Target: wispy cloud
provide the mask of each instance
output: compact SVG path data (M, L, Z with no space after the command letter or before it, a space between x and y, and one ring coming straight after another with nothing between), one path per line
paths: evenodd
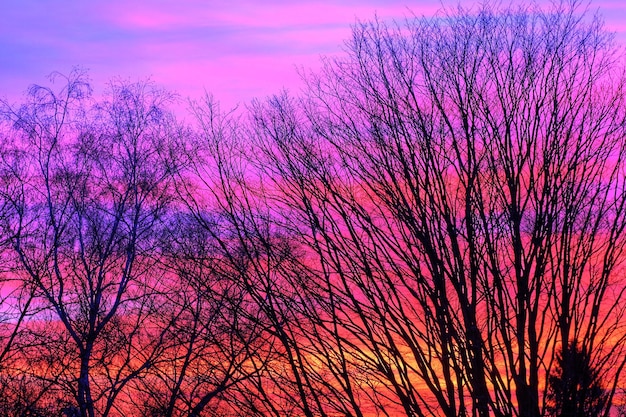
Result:
M120 0L98 1L62 0L52 2L39 0L8 0L0 6L0 95L15 96L30 83L42 81L45 75L53 70L68 71L74 64L90 68L96 86L115 75L134 78L151 76L166 87L186 95L195 95L204 88L215 93L217 98L232 103L277 91L283 86L295 88L298 78L295 66L316 67L320 55L336 54L350 34L350 26L358 20L369 20L376 14L382 19L401 19L409 13L404 0L292 1L217 0L208 2L201 0ZM626 9L616 0L607 0L594 6L609 11L606 15L607 27L611 30L625 31ZM416 15L431 15L442 6L440 0L426 0L412 7Z

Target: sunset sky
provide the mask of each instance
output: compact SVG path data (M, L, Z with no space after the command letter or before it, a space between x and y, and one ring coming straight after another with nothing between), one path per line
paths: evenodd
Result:
M159 84L184 96L198 97L205 88L227 107L278 92L283 87L295 92L301 87L297 68L317 68L320 56L340 53L343 42L350 36L350 26L358 20L370 20L375 14L383 20L400 19L411 14L431 16L444 5L450 6L458 3L445 0L349 0L345 1L315 0L292 1L286 0L106 0L3 0L0 4L0 96L16 102L30 83L46 83L46 75L55 70L66 73L76 64L88 69L97 93L110 78L118 76L132 80L150 77ZM603 0L590 3L590 10L599 10L609 30L617 32L621 43L626 44L626 4L621 0ZM462 2L462 6L470 6L476 2Z

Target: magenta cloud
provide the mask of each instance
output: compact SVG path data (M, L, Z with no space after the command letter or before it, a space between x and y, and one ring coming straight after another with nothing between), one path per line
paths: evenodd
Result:
M340 1L263 1L241 0L215 1L185 0L93 1L63 0L52 2L33 0L10 0L0 5L0 96L18 99L29 84L44 82L46 75L53 71L68 72L75 64L89 69L96 89L114 76L135 79L150 77L159 84L184 96L198 96L206 90L228 106L277 92L284 88L297 90L300 82L297 68L317 68L321 57L340 53L343 43L350 35L350 26L360 20L370 20L376 15L381 20L400 20L412 13L419 15L433 15L442 6L439 0L424 0L410 4L400 0ZM591 5L598 9L609 30L616 31L622 42L626 41L626 7L616 0L605 0Z

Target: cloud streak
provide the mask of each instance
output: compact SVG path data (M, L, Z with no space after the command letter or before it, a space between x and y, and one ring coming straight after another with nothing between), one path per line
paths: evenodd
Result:
M75 64L89 68L96 87L114 76L142 78L147 76L184 96L195 96L205 88L228 105L275 92L284 87L297 89L298 79L295 66L318 67L320 55L332 55L339 52L343 43L350 35L350 25L359 20L370 20L376 13L382 20L401 19L410 14L403 1L308 1L294 2L278 0L263 2L248 0L213 1L187 0L90 1L66 0L51 2L36 0L9 0L0 7L0 96L17 97L30 83L42 81L45 75L55 70L66 72ZM607 11L605 16L609 30L625 32L626 8L615 0L593 5ZM433 15L441 6L440 0L426 0L411 10L418 15Z

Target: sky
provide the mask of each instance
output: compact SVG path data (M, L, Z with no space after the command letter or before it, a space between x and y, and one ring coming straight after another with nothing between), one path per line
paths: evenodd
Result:
M431 16L444 5L453 7L459 2L443 0L183 0L0 0L0 96L16 102L31 83L45 84L47 75L54 71L68 73L76 65L88 69L96 93L113 77L134 80L150 78L158 84L185 97L199 97L206 90L227 107L276 93L284 88L296 93L302 84L298 68L313 69L320 67L320 57L340 54L344 41L350 37L351 25L360 20L371 20L375 15L384 20L401 19L411 14ZM620 42L626 45L626 3L622 0L591 1L589 8L593 11L598 10L609 30L616 32ZM469 0L460 2L465 8L477 2ZM539 4L551 4L545 0L539 0Z

